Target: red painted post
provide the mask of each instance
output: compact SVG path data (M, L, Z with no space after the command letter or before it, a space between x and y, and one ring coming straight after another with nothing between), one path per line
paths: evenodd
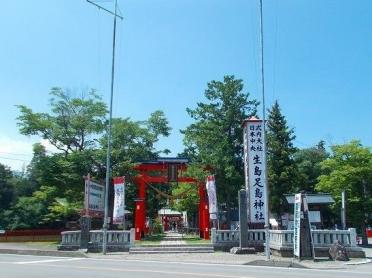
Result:
M136 210L135 215L135 239L137 240L141 240L143 233L144 235L145 227L145 222L146 210L145 206L146 190L144 178L143 175L136 180L138 189L138 200L136 201L135 210Z
M141 240L141 236L140 221L140 213L142 205L140 201L138 200L136 200L135 205L135 240Z
M204 208L204 226L204 239L208 240L209 238L210 240L209 234L210 226L210 222L209 207L208 202L206 202Z
M202 182L199 185L199 196L200 200L199 205L199 221L200 237L205 239L209 239L210 222L209 221L209 210L206 192L205 186Z
M199 215L199 234L200 238L204 238L204 226L203 209L204 198L203 195L203 185L201 184L199 184L199 212L198 217Z

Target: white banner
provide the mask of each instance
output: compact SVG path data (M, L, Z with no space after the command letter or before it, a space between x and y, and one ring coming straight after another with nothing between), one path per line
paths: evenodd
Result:
M244 122L244 159L247 193L249 193L248 204L248 210L250 222L255 223L265 223L266 213L265 209L266 193L266 187L265 176L266 168L264 162L263 124L263 120L251 119Z
M296 194L295 196L294 209L294 222L293 228L294 232L293 237L293 251L294 256L300 257L300 231L301 211L301 202L302 204L301 198L301 194Z
M114 189L115 195L114 199L113 218L113 224L122 224L124 223L125 213L125 177L115 177L114 180Z
M90 176L88 176L85 180L85 206L86 214L90 214L91 211L93 213L98 212L103 212L104 210L104 186L94 182L90 180Z
M207 177L206 189L207 189L209 203L209 207L210 219L217 219L217 201L216 192L215 177L212 175Z

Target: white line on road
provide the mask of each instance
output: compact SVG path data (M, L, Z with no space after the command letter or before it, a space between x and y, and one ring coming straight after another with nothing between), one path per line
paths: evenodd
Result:
M146 270L142 268L131 268L123 267L119 268L107 267L100 267L84 266L78 265L80 266L61 265L47 264L43 264L40 266L49 267L65 267L70 269L70 270L74 269L91 270L113 272L121 272L125 275L125 272L136 272L140 273L163 274L183 276L189 277L194 276L198 278L212 277L213 278L219 277L226 278L238 278L235 276L222 274L206 273L196 272L176 271L156 270L148 269ZM246 276L243 278L252 278Z
M363 275L367 274L368 275L372 273L368 272L360 271L355 271L351 269L346 269L345 267L341 268L334 268L329 269L323 268L310 268L306 267L302 268L292 267L267 266L235 264L210 263L183 262L175 261L153 260L148 260L126 259L114 259L92 258L85 258L88 260L96 260L103 261L101 260L113 261L117 261L126 262L124 261L133 262L143 262L167 264L180 265L185 265L208 266L216 266L235 267L239 266L239 267L247 269L258 269L256 268L265 269L290 270L297 271L303 270L304 271L316 271L330 273L350 273Z
M51 262L68 261L73 261L85 259L86 258L60 258L58 259L41 260L34 261L30 261L16 262L13 264L32 264L47 263Z

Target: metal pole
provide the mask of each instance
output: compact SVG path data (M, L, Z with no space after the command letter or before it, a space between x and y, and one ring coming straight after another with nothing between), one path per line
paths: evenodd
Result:
M258 3L260 4L260 32L261 54L261 66L262 96L263 132L263 161L265 168L264 167L265 173L266 190L265 203L265 214L266 212L265 221L265 250L266 260L270 260L270 249L269 242L270 244L269 227L269 189L267 171L267 154L266 131L266 115L265 98L264 75L264 54L263 31L263 9L262 0Z
M346 228L346 222L345 201L345 191L342 191L341 196L342 200L341 213L341 224L342 222L341 226L342 228L340 229L345 230Z
M106 166L105 201L104 217L103 232L103 241L102 250L103 254L106 254L107 248L107 240L108 218L108 198L109 194L110 172L110 166L111 144L112 120L112 106L113 102L114 80L115 58L115 52L116 30L117 0L115 0L115 12L114 16L113 35L112 59L111 83L111 88L110 105L109 116L108 133L107 140L108 140L107 147Z

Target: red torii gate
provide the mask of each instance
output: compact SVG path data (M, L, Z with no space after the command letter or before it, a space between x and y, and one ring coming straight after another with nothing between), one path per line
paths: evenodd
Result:
M209 239L210 222L209 217L209 208L207 195L205 186L205 182L196 179L191 177L183 177L182 172L187 170L187 166L188 160L180 158L160 158L151 161L141 162L133 168L140 173L134 178L134 182L137 186L138 194L135 205L135 239L139 241L146 231L145 225L146 215L146 184L157 183L165 183L172 182L169 178L169 174L174 175L177 182L195 183L198 187L199 193L199 222L200 238ZM156 171L161 174L154 176L148 173Z

